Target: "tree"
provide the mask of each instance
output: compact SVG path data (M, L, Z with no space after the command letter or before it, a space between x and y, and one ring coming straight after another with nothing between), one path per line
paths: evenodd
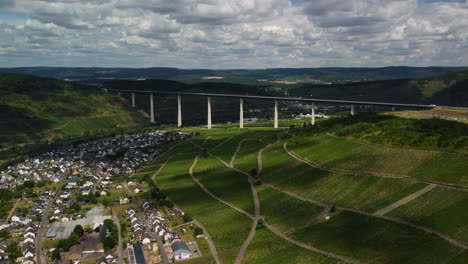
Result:
M77 212L81 210L81 207L79 203L75 201L72 206L73 209Z
M51 256L53 260L57 260L55 259L59 260L61 259L60 252L61 251L57 248L58 249L54 249L52 252Z
M76 225L74 229L73 233L79 235L77 236L82 237L84 233L84 229L83 226L80 225Z
M26 181L25 180L24 185L26 188L31 188L35 187L35 183L32 181Z
M193 221L193 218L188 214L184 214L183 218L184 222L189 222Z
M84 231L90 234L91 232L92 234L93 230L92 226L88 225L87 224L84 228Z
M107 237L103 240L103 244L105 251L107 251L113 248L114 248L117 243L116 239L112 236L108 237Z
M114 222L110 219L106 219L105 221L104 219L104 224L107 228L109 232L113 232L114 231L116 226Z
M195 236L202 235L204 233L202 228L198 227L197 226L194 230L194 232Z

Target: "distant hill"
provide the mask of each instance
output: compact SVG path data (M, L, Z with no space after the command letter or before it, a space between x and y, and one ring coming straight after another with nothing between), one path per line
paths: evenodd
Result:
M311 97L331 99L354 100L407 103L435 104L439 105L456 106L468 106L468 71L460 71L427 78L398 79L394 80L385 80L365 82L358 82L338 84L322 85L307 85L292 87L287 90L290 96L299 97Z
M395 67L369 68L341 68L337 67L331 68L286 68L256 69L252 70L242 69L220 70L198 69L156 68L79 68L47 67L5 68L0 68L0 72L12 72L64 79L85 83L90 83L97 84L106 82L110 80L119 79L137 80L140 79L160 79L180 81L187 83L210 82L221 82L250 84L268 86L276 86L309 83L321 84L326 83L339 83L412 78L424 78L468 69L468 67L408 67L399 66Z
M41 138L45 135L54 134L80 134L86 131L111 127L118 125L125 126L141 123L143 119L137 114L133 113L124 103L122 99L105 93L100 88L72 83L53 79L13 73L0 73L0 145L9 142L24 142Z

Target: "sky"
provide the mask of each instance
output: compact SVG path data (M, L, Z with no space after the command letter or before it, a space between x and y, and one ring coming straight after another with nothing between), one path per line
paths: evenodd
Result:
M401 65L414 66L468 66L468 3L464 0L255 0L21 0L0 0L0 67L54 66L65 67L163 67L225 69L239 69L295 67L375 67Z

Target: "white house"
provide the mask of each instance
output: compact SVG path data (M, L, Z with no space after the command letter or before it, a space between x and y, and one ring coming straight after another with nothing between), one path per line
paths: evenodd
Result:
M190 252L186 243L180 241L176 241L178 242L175 242L171 245L173 250L174 258L177 260L186 259L191 257L191 252Z

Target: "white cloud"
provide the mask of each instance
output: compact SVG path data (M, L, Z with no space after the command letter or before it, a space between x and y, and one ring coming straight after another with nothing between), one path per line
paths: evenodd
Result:
M186 68L246 68L344 66L423 65L468 65L468 3L443 2L431 3L420 0L329 0L297 1L293 4L284 0L238 0L234 1L214 0L51 0L20 0L10 1L0 0L0 7L3 13L24 18L19 26L6 16L0 16L0 59L3 67L37 65L82 66L172 66Z

